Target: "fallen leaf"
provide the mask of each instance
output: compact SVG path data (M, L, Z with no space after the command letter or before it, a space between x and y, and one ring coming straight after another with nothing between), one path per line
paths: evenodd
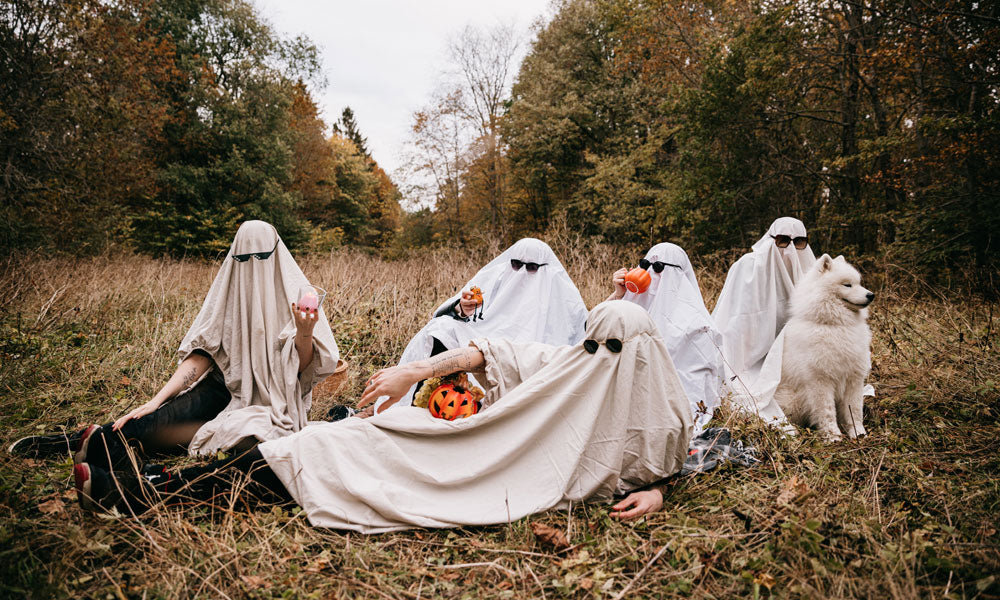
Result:
M770 591L776 582L773 576L767 573L763 573L754 578L754 583L765 587Z
M131 383L130 378L124 375L121 379L121 384L124 386L129 386Z
M249 575L251 576L241 576L242 580L252 589L261 588L266 588L270 587L271 583L266 578L259 576Z
M785 482L782 490L777 497L776 502L782 505L788 505L806 494L810 491L805 482L799 480L798 476L794 475Z
M535 522L531 524L531 528L536 537L542 544L551 546L558 550L568 548L570 544L564 532L542 523Z
M38 510L44 514L56 514L64 511L65 505L61 499L57 498L52 498L54 499L38 504Z
M305 571L311 573L319 573L329 568L330 568L330 559L325 557L321 557L313 561L310 565L306 567Z

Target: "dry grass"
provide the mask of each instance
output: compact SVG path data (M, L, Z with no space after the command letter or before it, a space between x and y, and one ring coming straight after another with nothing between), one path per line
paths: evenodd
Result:
M809 433L787 440L756 424L719 416L763 452L764 462L755 469L729 469L676 482L662 512L632 525L610 521L605 506L586 505L494 527L367 536L312 529L296 511L200 511L156 510L141 518L104 519L80 513L71 490L70 461L32 462L0 455L0 594L13 597L204 598L366 597L377 598L483 597L615 597L627 588L628 597L982 597L1000 597L998 538L1000 374L993 309L965 295L930 291L895 266L865 265L866 283L879 293L873 312L875 381L880 395L866 406L867 438L825 446ZM214 264L112 255L86 260L19 258L0 263L0 412L4 443L29 433L109 419L151 396L172 370L173 353L215 274ZM438 250L390 262L352 251L300 262L314 282L332 291L326 307L343 354L352 362L345 397L356 397L366 373L393 362L436 304L468 278L496 249ZM563 234L552 242L591 307L607 295L609 273L638 256ZM530 531L533 521L564 529L574 547L562 554L542 545ZM698 262L705 297L715 299L725 275L725 259Z

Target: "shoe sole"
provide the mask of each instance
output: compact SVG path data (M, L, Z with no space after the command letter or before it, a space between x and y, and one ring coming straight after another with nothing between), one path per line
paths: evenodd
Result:
M36 436L26 436L17 440L10 445L7 450L9 454L15 454L15 448L21 443L31 439Z
M96 430L100 429L100 426L95 424L86 428L81 435L79 442L78 440L76 451L74 455L74 464L78 465L87 462L87 455L89 443L92 436Z
M92 499L91 494L92 481L90 468L87 463L74 464L74 475L75 487L79 503L84 510L91 511L97 511L99 507L96 502Z

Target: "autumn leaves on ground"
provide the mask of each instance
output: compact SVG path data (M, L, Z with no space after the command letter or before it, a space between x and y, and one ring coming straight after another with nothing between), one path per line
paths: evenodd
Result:
M491 527L364 536L310 528L297 511L230 512L160 508L140 518L107 518L81 513L74 499L69 458L41 462L0 455L0 595L10 597L212 598L345 597L396 598L467 597L756 597L987 598L1000 596L998 535L1000 402L995 307L963 294L942 295L891 264L863 264L866 285L879 295L872 309L874 381L879 393L865 407L866 438L826 445L809 433L784 439L761 425L723 413L717 419L761 452L762 464L680 479L673 486L662 511L634 524L611 521L603 504L589 504ZM175 347L195 315L217 269L217 263L164 260L114 254L85 259L7 258L0 265L0 441L7 443L24 434L106 420L148 399L172 371ZM366 373L393 362L436 304L463 282L497 249L426 250L399 261L387 261L354 251L299 258L311 280L332 291L325 306L343 355L351 364L340 401L356 399ZM608 273L635 260L634 254L563 235L549 239L591 307L609 293ZM693 258L710 308L720 289L729 257ZM313 415L335 399L325 398Z

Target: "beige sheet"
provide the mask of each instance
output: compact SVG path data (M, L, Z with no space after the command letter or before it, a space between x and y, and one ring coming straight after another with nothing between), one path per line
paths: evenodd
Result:
M299 287L309 283L273 227L263 221L249 221L242 224L194 322L180 345L178 356L181 361L198 348L210 354L222 374L233 398L221 414L198 430L189 446L190 455L204 455L231 448L246 436L270 441L301 429L306 426L312 386L335 370L339 351L322 308L313 333L314 353L310 365L299 374L299 358L294 346L295 327L290 304L297 300ZM231 255L272 251L273 255L263 260L252 258L245 262L236 262Z
M475 416L452 422L432 418L426 409L402 407L372 417L311 426L298 433L261 445L259 449L314 525L375 533L415 527L444 527L501 523L584 499L602 500L677 472L684 461L692 426L687 400L665 346L647 312L632 303L604 302L589 313L587 337L602 342L611 337L625 341L621 353L613 353L602 343L593 356L580 345L556 347L543 344L478 339L471 342L484 352L488 407Z

